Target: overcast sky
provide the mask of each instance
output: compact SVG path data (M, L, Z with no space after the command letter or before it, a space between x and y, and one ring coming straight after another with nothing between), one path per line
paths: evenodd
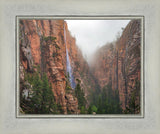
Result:
M71 33L76 39L76 43L82 51L84 56L90 58L90 57L97 48L102 46L106 44L107 42L111 42L115 40L118 32L122 33L122 27L125 28L125 27L129 22L131 20L66 20L69 30Z

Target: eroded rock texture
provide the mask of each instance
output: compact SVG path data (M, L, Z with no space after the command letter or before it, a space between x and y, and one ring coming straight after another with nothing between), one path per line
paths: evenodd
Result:
M67 107L65 106L68 106L72 113L78 113L78 102L76 98L71 94L67 94L65 91L66 83L66 52L64 40L64 25L66 25L64 21L62 20L20 20L20 27L19 25L20 33L20 60L21 70L24 68L25 71L30 73L31 72L37 71L37 69L33 67L35 66L39 66L41 71L47 73L48 79L52 86L52 90L54 94L57 104L61 104L65 114L66 112L67 114ZM74 38L70 36L68 40L75 42ZM22 82L23 80L23 73L21 73L21 77L20 78Z
M140 81L140 59L141 61L140 55L141 31L140 20L132 20L127 26L124 30L121 36L117 41L118 42L108 44L104 46L97 51L95 55L95 63L92 63L92 67L95 78L96 77L99 84L101 88L102 88L110 82L112 83L112 90L114 90L118 89L120 97L120 100L122 104L122 108L124 109L128 105L131 94L134 90L138 90L137 93L137 104L140 104L140 84L137 85L137 81Z

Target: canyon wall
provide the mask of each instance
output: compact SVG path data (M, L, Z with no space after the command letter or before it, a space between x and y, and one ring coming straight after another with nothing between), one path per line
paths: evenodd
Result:
M44 72L47 74L49 81L50 82L52 86L52 90L54 94L55 98L57 104L61 104L65 114L67 113L67 106L70 112L73 113L79 113L78 106L78 102L76 97L70 92L71 93L66 93L65 89L66 87L66 52L64 40L64 25L66 25L66 23L62 20L20 20L19 33L20 56L20 77L21 85L23 84L24 80L24 71L27 73L32 73L37 71L37 67L38 65L42 73ZM75 45L75 39L72 37L67 35L67 41L68 39L71 43L71 44ZM19 90L23 90L22 86L19 86L22 88Z
M57 104L61 105L66 115L68 110L72 113L76 114L80 112L78 109L78 103L77 99L74 94L74 89L68 93L66 90L67 73L66 70L66 48L67 48L72 69L75 80L78 79L81 81L81 86L84 91L86 100L88 96L88 89L93 90L95 87L95 81L90 72L88 64L83 57L81 52L79 48L77 47L76 42L76 38L72 37L68 29L67 23L63 20L20 20L19 27L19 34L20 56L20 91L24 90L23 84L25 83L24 76L26 72L31 74L38 71L36 67L40 68L41 73L45 72L47 74L49 82L52 86L52 90ZM64 36L65 33L66 39Z
M97 50L95 54L94 59L95 62L92 63L92 71L94 75L97 79L99 85L100 85L101 89L106 85L110 83L112 84L112 90L117 90L118 88L119 93L119 97L122 104L122 108L125 109L128 104L131 97L131 94L136 90L137 95L136 99L136 103L140 105L140 72L141 72L140 68L141 59L140 55L141 33L141 27L140 20L131 20L129 24L127 25L122 34L117 40L116 42L106 44L106 45Z

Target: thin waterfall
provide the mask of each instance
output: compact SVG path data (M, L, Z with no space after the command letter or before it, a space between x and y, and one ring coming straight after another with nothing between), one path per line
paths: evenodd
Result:
M65 25L64 27L64 39L66 50L66 60L67 72L67 76L69 76L69 80L72 88L75 89L76 84L75 83L74 77L72 73L72 68L70 62L68 51L66 43L66 36Z

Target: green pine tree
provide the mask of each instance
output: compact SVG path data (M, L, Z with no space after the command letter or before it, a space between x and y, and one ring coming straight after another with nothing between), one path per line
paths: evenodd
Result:
M131 94L131 99L130 97L129 103L125 110L124 111L125 114L135 114L140 112L140 104L136 103L138 96L140 100L140 81L139 83L138 79L136 79L135 86L135 87Z
M135 92L133 92L129 101L129 104L126 108L124 112L126 114L136 114L137 110L138 112L140 108L139 104L136 104L136 97Z
M81 82L78 78L77 80L77 84L75 90L75 96L77 97L78 101L78 107L80 110L83 106L86 110L85 104L86 106L86 100L84 96L85 96L84 93L83 88L82 90L80 84Z
M32 85L30 94L28 98L30 99L26 100L23 97L21 100L21 106L23 111L27 114L56 114L63 113L63 111L61 105L58 105L55 103L54 94L53 95L51 84L49 84L47 76L45 73L42 76L42 78L39 77L39 73L37 72L30 75L28 73L25 80Z

